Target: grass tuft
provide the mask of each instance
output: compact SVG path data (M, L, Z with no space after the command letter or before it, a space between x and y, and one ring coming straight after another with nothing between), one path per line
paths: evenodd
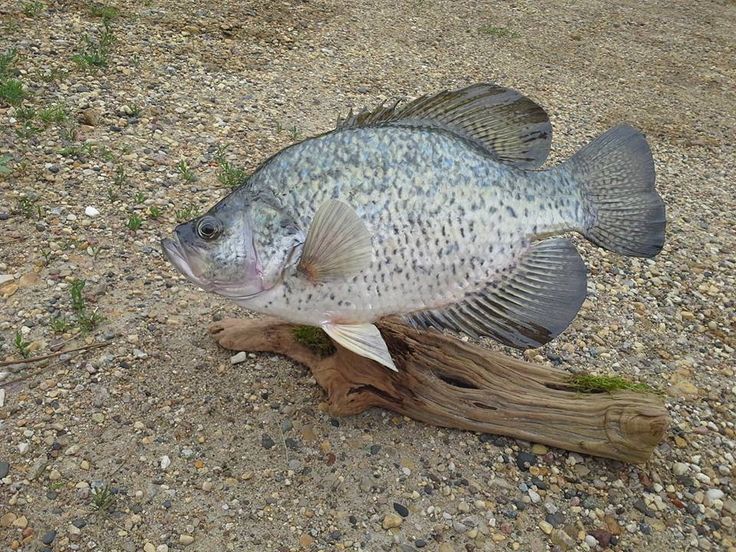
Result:
M30 354L29 345L30 347L30 342L25 341L20 331L16 331L14 342L16 348L21 356L21 357L25 358L29 358Z
M296 326L293 330L293 334L297 342L303 345L319 356L324 357L334 354L336 350L332 341L326 333L321 328L309 326Z
M96 512L102 514L110 514L116 502L116 495L112 488L107 484L102 487L94 487L91 492L92 496L92 509Z
M644 383L633 382L621 377L615 376L602 376L586 374L572 375L568 381L574 390L583 393L601 393L605 392L610 393L617 391L625 390L644 393L660 393L656 389Z
M215 157L219 167L217 175L218 180L224 185L230 188L233 188L242 184L246 179L247 175L244 169L240 168L229 162L226 158L227 145L219 147Z
M143 219L135 214L130 216L126 224L126 225L130 230L135 231L139 230L143 223Z
M502 27L490 25L487 25L480 28L481 34L495 38L501 39L502 38L507 38L512 39L517 38L520 36L518 32L513 31L505 27Z
M26 96L25 92L24 92L22 83L16 79L4 79L0 81L0 103L11 106L18 106L22 103Z

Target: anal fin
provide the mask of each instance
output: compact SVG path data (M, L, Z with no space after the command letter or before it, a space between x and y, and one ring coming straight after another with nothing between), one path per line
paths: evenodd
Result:
M322 329L327 333L329 337L347 349L359 355L375 361L394 371L398 371L391 357L386 344L376 326L372 324L334 324L328 323L322 325Z
M473 337L488 336L506 345L521 348L531 348L540 346L552 340L569 326L586 297L586 271L584 263L573 244L568 239L556 238L538 242L522 257L514 269L502 279L467 295L463 301L443 308L412 313L405 318L413 327L424 328L448 329L468 334Z

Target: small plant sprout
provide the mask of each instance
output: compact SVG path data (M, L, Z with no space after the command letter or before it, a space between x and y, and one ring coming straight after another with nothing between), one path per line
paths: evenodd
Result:
M130 109L129 114L131 118L139 118L141 114L143 109L140 105L136 104L133 104L129 106Z
M117 186L123 186L127 181L127 175L125 169L122 165L118 165L115 170L114 183Z
M26 96L21 82L16 79L2 79L0 82L0 104L3 104L11 106L18 106L22 103Z
M9 175L12 171L11 167L9 166L11 161L13 160L12 156L5 154L7 155L0 155L0 176Z
M83 290L86 284L86 280L74 279L70 288L70 292L72 308L78 316L86 310L86 303L83 294Z
M51 250L47 249L42 249L40 252L44 260L44 266L48 266L53 255Z
M192 219L196 217L197 213L197 209L192 206L187 206L187 207L177 210L175 214L176 221L180 223L185 222Z
M106 67L109 63L109 56L111 48L115 41L115 38L109 23L109 19L103 19L103 27L98 40L88 35L84 35L82 52L73 56L72 59L79 67L91 70Z
M61 124L66 122L69 117L67 110L63 105L58 104L42 109L38 114L39 120L46 126L53 124Z
M133 199L136 204L140 204L144 202L145 200L145 196L143 192L137 191L139 192L136 192L133 198Z
M141 217L135 214L130 216L127 222L127 227L134 232L141 228L143 221Z
M300 138L301 134L300 130L294 125L290 130L291 139L295 141L296 141Z
M219 147L215 156L215 160L217 161L219 168L217 175L218 180L227 187L233 188L243 183L246 178L246 174L244 170L234 165L226 159L226 152L228 145Z
M53 332L58 334L62 334L68 331L74 327L74 324L63 316L52 319L50 327Z
M29 351L30 342L25 341L21 332L20 331L16 331L14 342L15 346L22 358L28 358L30 355L30 349Z
M161 209L155 206L151 206L149 209L149 217L154 220L159 218L161 215Z
M505 27L502 27L490 25L487 25L480 28L480 32L485 35L495 38L501 39L502 38L507 38L511 39L519 37L520 34Z
M98 313L96 309L91 311L87 307L83 292L86 282L85 280L75 279L72 283L70 289L72 308L76 315L76 321L82 331L86 333L90 332L97 327L100 323L104 321L104 317Z
M42 216L41 206L37 205L39 198L38 197L24 196L17 200L17 205L16 212L28 219L30 219L36 216L40 220Z
M46 6L42 2L38 1L31 1L23 4L23 13L28 17L32 18L38 15L43 12Z
M91 492L92 496L92 509L96 512L102 514L110 514L117 500L112 488L106 484L101 487L93 487Z
M30 124L36 116L36 111L33 107L27 106L18 106L15 110L15 116L17 120L24 124Z
M191 182L195 180L195 176L191 169L186 160L181 160L177 165L177 170L182 179L187 182Z
M99 3L94 3L89 6L89 12L93 17L97 17L101 18L105 21L109 22L118 17L119 11L116 7L103 4Z

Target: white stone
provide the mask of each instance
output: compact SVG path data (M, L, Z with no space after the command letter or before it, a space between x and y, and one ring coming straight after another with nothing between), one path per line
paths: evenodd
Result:
M532 502L535 504L539 503L541 501L541 497L537 492L532 489L528 489L528 494Z
M13 280L14 276L10 274L0 274L0 285Z
M238 364L243 362L246 360L247 356L246 352L242 351L230 357L230 361L232 365Z
M162 469L166 470L171 464L171 460L168 455L165 455L160 458L160 465Z
M5 402L5 389L1 388L0 389L0 408L4 406Z
M96 217L100 214L99 210L92 206L87 206L85 209L85 215L91 218L95 218Z
M681 462L677 462L673 464L673 473L677 476L681 476L688 472L688 468L687 464Z
M705 496L704 504L707 506L711 506L716 500L720 500L725 496L723 491L717 488L713 488L706 491Z

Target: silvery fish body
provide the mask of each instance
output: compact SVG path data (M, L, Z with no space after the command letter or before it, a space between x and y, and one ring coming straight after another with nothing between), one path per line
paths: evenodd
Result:
M572 243L562 238L545 238L576 230L598 244L627 255L653 256L663 247L664 206L654 187L654 163L641 133L625 124L610 130L559 167L543 171L536 170L547 156L551 137L550 123L542 108L514 91L491 85L476 86L422 98L402 108L394 106L361 113L341 121L335 131L292 145L265 162L245 182L204 216L177 228L175 240L163 244L173 263L198 285L231 298L249 309L274 315L296 323L322 326L338 343L394 369L392 361L373 323L384 316L400 315L416 327L458 330L475 336L488 335L504 343L521 347L537 346L557 336L571 321L585 297L585 267Z

